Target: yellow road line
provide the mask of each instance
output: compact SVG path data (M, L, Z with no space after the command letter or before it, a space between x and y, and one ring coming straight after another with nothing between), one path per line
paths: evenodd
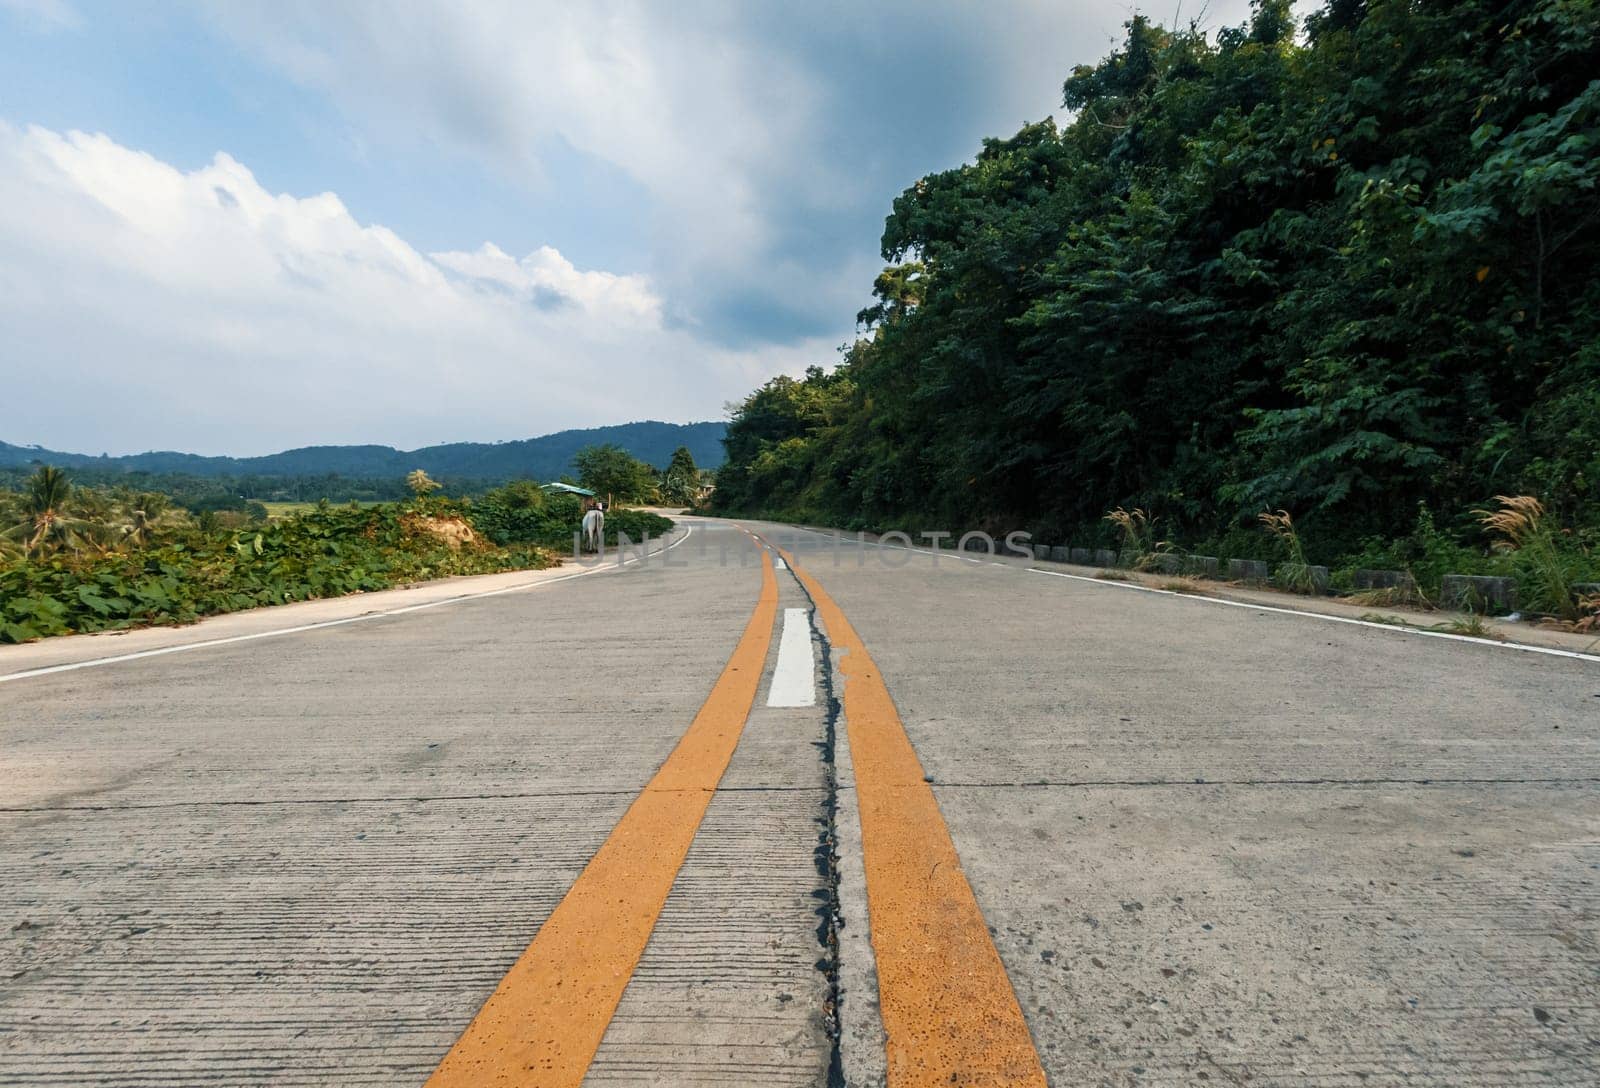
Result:
M837 669L844 679L843 704L860 815L871 940L875 953L891 1088L923 1088L1024 1086L1043 1088L1047 1083L1015 993L968 882L936 800L875 662L837 604L788 552L777 549L810 594L833 646L842 652Z
M762 552L762 593L741 639L701 710L662 767L641 793L427 1082L428 1088L453 1088L491 1084L564 1088L580 1085L638 962L703 817L738 742L754 700L772 635L779 594L769 554Z

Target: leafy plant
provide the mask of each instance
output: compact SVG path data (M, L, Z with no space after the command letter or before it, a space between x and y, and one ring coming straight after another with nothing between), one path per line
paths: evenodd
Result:
M190 621L207 614L382 588L436 577L545 566L555 561L552 552L532 547L503 548L471 541L470 536L440 529L451 524L465 528L461 508L443 499L426 517L396 505L334 507L327 505L275 522L230 533L189 530L156 538L158 542L147 548L80 555L64 553L13 562L0 568L0 641L18 642L48 635Z

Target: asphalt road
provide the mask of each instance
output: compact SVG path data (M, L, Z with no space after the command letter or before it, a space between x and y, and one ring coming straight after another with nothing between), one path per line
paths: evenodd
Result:
M631 565L435 590L427 608L330 601L119 639L72 639L0 652L0 1085L660 1084L665 1085L1594 1085L1600 1076L1600 663L1042 574L1031 563L930 555L765 525L688 521L671 551Z

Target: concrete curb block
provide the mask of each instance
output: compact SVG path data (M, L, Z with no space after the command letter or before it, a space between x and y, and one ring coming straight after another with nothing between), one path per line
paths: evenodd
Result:
M1355 570L1352 584L1356 590L1391 589L1402 589L1414 592L1418 589L1416 581L1409 571L1363 569Z
M1440 604L1442 608L1474 612L1490 611L1511 612L1516 610L1517 594L1513 578L1497 576L1476 576L1452 574L1444 576L1441 582Z
M1329 568L1325 566L1306 564L1304 569L1310 579L1312 593L1321 594L1328 592L1331 577ZM1291 583L1298 568L1298 564L1286 563L1279 566L1274 573L1273 582L1281 588L1293 592Z
M1150 572L1166 575L1176 575L1181 573L1183 565L1183 557L1176 553L1158 553L1149 557L1147 568Z
M1229 559L1226 567L1230 579L1253 584L1267 584L1270 580L1271 571L1268 562L1254 560Z

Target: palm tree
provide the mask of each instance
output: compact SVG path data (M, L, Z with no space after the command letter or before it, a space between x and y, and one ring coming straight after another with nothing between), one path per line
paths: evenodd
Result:
M167 520L172 504L168 496L154 492L146 492L134 496L127 504L126 521L122 528L123 541L134 547L141 548L150 545L154 530Z
M65 473L57 467L45 465L40 467L28 481L22 494L22 521L2 534L6 539L21 542L25 556L33 556L47 549L74 546L87 540L94 527L88 522L69 516L67 505L72 493L72 487Z

